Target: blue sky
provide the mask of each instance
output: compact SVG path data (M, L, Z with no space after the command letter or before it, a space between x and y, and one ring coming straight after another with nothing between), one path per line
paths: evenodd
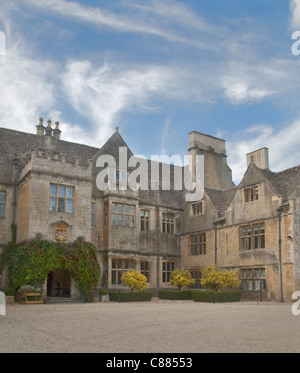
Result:
M184 0L99 0L77 1L55 0L0 0L0 35L5 36L5 49L0 37L0 126L34 133L39 117L61 121L62 139L100 147L113 134L116 126L132 151L150 158L151 154L187 154L189 132L194 130L226 139L228 163L232 169L234 181L238 183L246 169L246 153L264 146L269 148L271 169L276 172L299 164L300 152L300 55L292 54L292 33L300 28L300 0Z

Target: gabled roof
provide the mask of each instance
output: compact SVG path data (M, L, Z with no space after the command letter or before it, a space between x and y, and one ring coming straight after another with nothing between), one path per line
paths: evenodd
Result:
M299 191L300 179L300 165L275 173L267 169L261 169L262 174L269 180L278 193L286 198L292 197Z
M234 186L225 190L217 190L206 188L205 189L206 192L216 210L220 211L224 211L227 209L231 202L236 192L238 186Z

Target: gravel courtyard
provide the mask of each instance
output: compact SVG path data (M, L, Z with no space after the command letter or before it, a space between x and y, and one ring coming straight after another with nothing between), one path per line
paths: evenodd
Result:
M81 353L89 352L104 353L229 353L235 352L300 353L300 316L293 316L290 303L261 303L249 302L214 304L200 303L189 301L171 301L154 298L151 302L125 303L110 302L106 303L37 304L33 305L7 305L6 316L0 316L0 353L30 352Z

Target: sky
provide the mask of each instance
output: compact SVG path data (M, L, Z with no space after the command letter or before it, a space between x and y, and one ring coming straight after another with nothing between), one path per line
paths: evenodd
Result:
M227 160L232 171L234 183L238 184L246 170L246 153L264 147L269 148L270 169L276 172L300 164L300 0L103 0L70 1L64 0L0 0L0 127L35 133L39 118L60 122L61 139L101 147L119 126L119 132L133 153L149 158L153 155L188 155L188 135L192 130L226 139Z

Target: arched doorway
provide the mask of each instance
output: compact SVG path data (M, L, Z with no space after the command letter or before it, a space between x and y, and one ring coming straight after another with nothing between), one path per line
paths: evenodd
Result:
M71 287L71 275L65 270L59 270L61 271L49 272L47 279L47 296L58 297L70 297Z

